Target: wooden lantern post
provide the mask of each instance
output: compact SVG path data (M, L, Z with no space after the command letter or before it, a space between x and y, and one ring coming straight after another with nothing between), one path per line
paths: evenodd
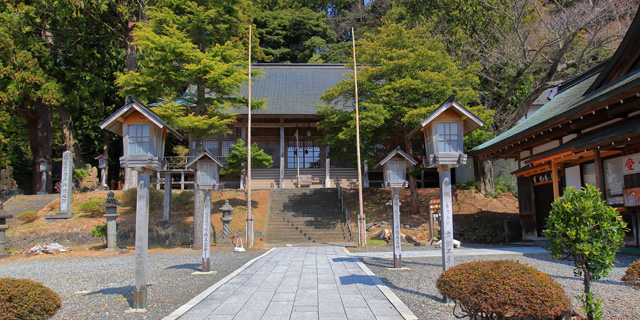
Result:
M426 156L423 160L423 166L427 168L438 168L440 179L441 216L441 226L442 268L444 272L454 265L451 186L451 169L467 162L467 156L463 151L463 136L484 124L478 117L455 101L455 95L451 97L441 105L428 117L419 124L408 136L411 137L423 130Z
M100 129L105 129L123 137L123 155L120 159L121 167L137 172L137 196L136 219L135 250L135 283L132 309L143 310L147 308L148 241L149 207L149 184L151 171L160 170L164 155L164 150L167 133L171 133L179 139L183 139L183 137L159 118L157 114L136 99L132 99L100 124Z
M406 170L408 164L417 165L417 161L398 147L391 152L380 162L373 169L383 167L384 179L384 186L388 188L392 188L393 224L393 248L394 268L402 268L401 255L401 233L400 210L399 189L408 186L408 182L406 179Z
M210 272L210 248L211 244L210 237L211 199L211 191L217 188L219 179L219 169L224 166L207 151L205 151L197 156L187 164L187 167L196 170L196 182L199 190L203 190L204 194L203 213L203 233L202 272L206 273Z

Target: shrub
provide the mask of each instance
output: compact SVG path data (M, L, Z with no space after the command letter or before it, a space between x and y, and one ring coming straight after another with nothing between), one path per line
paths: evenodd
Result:
M562 316L571 310L571 304L562 286L550 277L534 268L515 261L503 260L492 260L488 261L475 261L463 264L457 265L442 273L436 282L436 286L441 293L455 302L453 313L458 319L466 315L471 319L502 319L506 317L513 318L540 319L554 319ZM456 313L457 307L463 312L462 316Z
M194 201L194 192L190 191L184 191L180 193L180 194L172 196L171 204L172 210L176 210L180 208L184 207L188 205Z
M149 188L149 210L151 211L159 209L162 209L164 200L163 201L164 195L163 193L164 192ZM130 207L131 209L135 210L137 206L137 188L132 188L124 191L123 190L121 203L126 207Z
M0 319L47 319L54 315L61 306L61 299L57 293L37 282L26 279L0 278Z
M87 214L93 217L98 217L102 216L105 212L105 209L99 206L100 204L104 202L104 200L98 199L89 199L82 203L78 206L78 210L83 213Z
M553 202L543 235L549 239L549 244L545 249L551 254L553 259L561 259L573 262L574 266L573 270L575 275L583 277L584 291L582 304L589 320L601 319L600 302L591 292L591 282L607 275L616 260L615 255L618 249L624 245L624 235L627 230L626 224L618 212L601 199L599 190L592 185L588 185L578 192L572 187L565 189L564 195Z
M636 289L640 289L640 259L630 265L625 272L625 274L621 279L624 283L633 287Z
M90 231L92 236L100 238L104 245L105 243L106 245L107 232L108 228L106 223L103 225L95 225L94 229L93 229Z
M30 223L35 221L38 217L37 211L27 211L20 213L16 218L26 223Z

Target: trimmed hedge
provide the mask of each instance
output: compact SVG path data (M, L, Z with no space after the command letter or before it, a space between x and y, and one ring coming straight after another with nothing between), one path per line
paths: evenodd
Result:
M640 259L631 264L626 270L624 275L621 280L626 284L631 286L635 288L636 289L640 289Z
M455 309L459 307L464 315L472 319L501 319L505 318L546 319L554 319L562 317L570 312L572 306L570 301L561 285L547 275L534 268L515 261L505 260L491 260L487 261L475 261L455 266L442 273L435 284L441 293L455 302L454 315L459 316Z
M27 279L0 278L0 319L13 320L32 320L47 319L53 316L61 306L61 299L57 293L37 282Z
M100 217L105 213L105 209L104 208L99 206L100 204L104 202L104 200L98 199L88 199L80 204L78 207L79 211L88 215L92 217Z
M35 221L38 217L38 212L36 211L25 211L21 213L16 217L16 218L26 223L30 223Z

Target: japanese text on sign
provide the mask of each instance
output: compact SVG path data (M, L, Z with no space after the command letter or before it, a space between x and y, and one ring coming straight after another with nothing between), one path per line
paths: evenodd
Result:
M627 155L621 157L622 165L622 171L623 175L633 174L636 173L640 173L640 153L636 153L636 154Z

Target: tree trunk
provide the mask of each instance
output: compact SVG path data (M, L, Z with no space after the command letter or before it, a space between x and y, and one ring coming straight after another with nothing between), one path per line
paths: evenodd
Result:
M69 114L67 109L63 106L57 106L56 108L61 117L62 125L62 129L64 137L65 143L65 149L74 153L73 159L75 168L84 168L84 160L82 159L80 147L78 141L76 137L73 121Z
M479 164L479 170L480 180L479 187L482 194L495 194L494 175L494 159L480 159L476 162Z
M411 208L410 210L412 214L419 214L421 205L418 195L418 191L415 176L408 174L409 181L409 185L411 192ZM406 128L403 126L403 137L406 149L408 154L413 158L415 158L412 147L411 142L407 136ZM409 165L407 169L409 171L414 169L414 165Z
M52 145L52 107L39 101L27 111L26 116L28 128L29 140L33 158L32 171L32 193L36 193L40 190L42 173L37 162L38 159L46 159L49 163L49 170L46 171L47 176L46 178L47 184L45 188L46 192L51 193L52 189L51 173Z
M125 61L126 72L136 71L137 67L137 46L132 44L134 40L133 36L133 32L136 23L140 21L139 13L137 11L133 11L130 15L127 22L127 33L125 37L126 52ZM125 103L131 102L131 96L126 96Z
M593 320L594 318L592 302L589 297L589 296L591 292L590 288L591 286L591 279L585 262L583 261L583 265L582 269L583 275L584 280L585 306L587 306L589 310L587 313L587 316L588 320Z
M203 212L204 196L204 192L196 186L194 190L194 216L193 223L194 227L193 232L193 246L192 248L197 250L203 248Z

